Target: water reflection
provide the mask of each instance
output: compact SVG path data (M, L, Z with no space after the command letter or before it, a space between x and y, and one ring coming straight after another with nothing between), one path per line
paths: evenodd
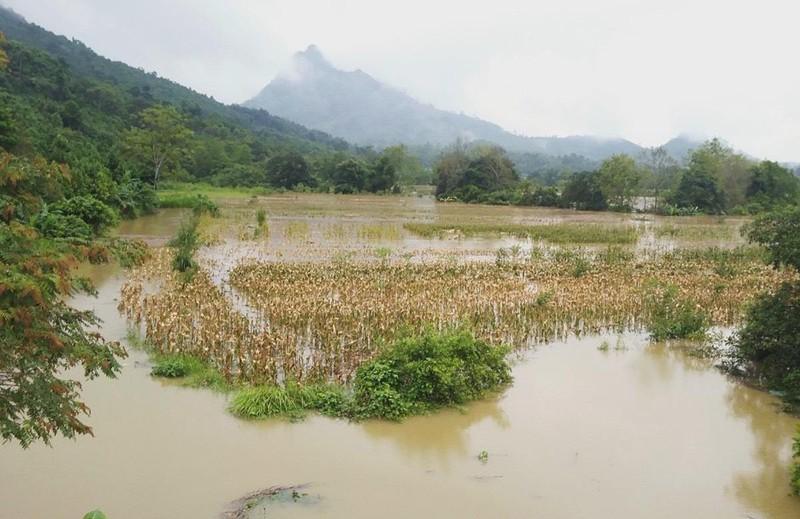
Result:
M778 411L779 401L766 395L739 384L731 384L726 396L732 415L747 424L751 435L752 447L750 451L753 466L734 475L732 483L732 489L736 497L750 509L759 512L761 517L771 517L781 515L786 497L790 492L789 479L791 452L789 441L796 427L796 421Z
M405 457L428 460L433 459L440 465L447 468L449 460L475 454L470 451L470 429L488 419L500 430L509 428L512 423L498 402L502 397L498 395L494 398L474 403L462 411L451 409L426 416L413 417L401 423L395 423L383 421L367 421L362 424L362 429L371 439L389 441Z

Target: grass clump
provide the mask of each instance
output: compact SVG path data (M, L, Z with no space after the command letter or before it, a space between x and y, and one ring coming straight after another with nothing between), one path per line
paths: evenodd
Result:
M663 287L653 287L652 292L648 295L649 319L648 327L652 340L661 341L673 339L685 339L700 340L704 338L710 325L710 320L707 314L692 301L680 297L677 286L669 285Z
M181 384L190 387L202 387L225 391L231 388L220 372L206 362L191 355L185 354L158 354L153 357L153 365L151 369L151 375L155 377L174 379L180 379Z
M203 194L175 193L170 194L160 194L159 199L160 207L165 208L184 208L191 209L195 215L208 214L214 217L219 216L219 208L216 203L212 201L209 197Z
M338 417L347 415L349 401L344 388L340 386L322 384L300 385L289 383L285 387L273 386L262 386L250 387L240 390L233 398L229 408L232 413L243 418L257 419L281 416L296 419L302 418L309 411L315 411L328 416Z
M490 224L486 223L468 224L414 223L405 223L404 228L413 233L426 238L441 238L452 232L465 237L490 234L506 234L521 238L540 240L561 244L573 243L578 244L633 244L638 240L639 234L633 226L623 225L614 226L589 223L560 223L537 225L511 224Z

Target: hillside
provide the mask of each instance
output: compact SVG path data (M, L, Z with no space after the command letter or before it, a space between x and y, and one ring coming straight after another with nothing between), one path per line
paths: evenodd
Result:
M198 92L157 75L99 55L80 41L55 34L35 24L29 22L12 10L0 6L0 30L8 39L45 52L66 64L76 76L111 84L125 91L142 93L156 101L190 107L207 114L217 115L255 131L266 134L275 139L308 148L320 146L343 150L348 148L348 143L317 130L310 130L296 123L273 115L263 110L253 110L234 105L226 105Z
M393 87L383 84L361 70L345 71L336 68L325 58L317 47L313 45L294 55L288 69L275 78L255 97L244 103L246 107L266 109L277 115L359 144L381 146L402 143L415 146L433 145L438 146L447 145L460 138L470 141L486 141L500 145L513 152L536 153L554 156L579 155L591 160L601 160L615 153L638 154L642 147L623 139L609 139L587 136L551 137L527 137L510 133L497 125L477 118L442 110L420 102Z

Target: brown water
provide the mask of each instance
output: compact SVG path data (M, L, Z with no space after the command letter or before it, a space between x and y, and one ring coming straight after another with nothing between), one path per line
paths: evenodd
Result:
M229 501L263 487L307 483L320 502L311 505L279 504L266 517L532 517L555 518L800 518L800 499L789 497L788 476L791 437L799 421L776 411L777 399L729 380L704 361L687 355L680 348L651 345L641 335L625 335L617 351L617 336L576 339L539 348L516 360L513 385L497 397L469 405L463 411L449 410L396 423L379 422L353 423L313 416L298 424L281 421L246 422L226 413L226 397L208 391L180 388L150 378L146 356L133 350L118 380L95 380L84 385L96 437L54 441L52 448L38 445L24 451L13 445L0 446L0 519L75 518L94 508L102 508L110 518L216 518ZM127 327L117 314L115 300L123 277L111 266L92 271L100 290L98 299L80 299L76 304L96 311L105 321L102 332L109 338L124 338ZM176 212L166 219L153 217L126 224L121 231L152 239L172 232L180 217ZM605 338L611 345L609 352L597 349ZM482 450L489 452L486 464L477 459Z

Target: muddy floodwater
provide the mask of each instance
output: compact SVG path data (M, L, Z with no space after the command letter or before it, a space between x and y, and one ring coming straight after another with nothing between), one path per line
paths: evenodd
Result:
M174 518L217 518L229 503L248 493L268 487L306 484L312 502L279 501L260 510L252 517L389 517L696 518L800 518L800 499L789 496L788 476L792 436L799 421L778 411L778 399L728 379L705 360L692 356L681 346L652 345L643 334L581 337L541 346L513 357L514 384L494 397L464 407L393 423L377 421L354 423L311 415L299 424L278 420L247 422L226 413L227 397L210 391L183 388L149 377L149 363L144 353L132 349L118 380L92 380L83 387L95 436L74 440L56 439L51 447L36 445L25 451L12 444L0 445L0 519L77 518L98 507L111 519ZM104 321L102 332L108 339L124 340L128 326L115 309L124 274L111 265L91 268L100 296L76 300L78 307L94 309ZM307 198L295 209L283 198L265 201L273 217L293 218L293 211L324 219L379 218L363 209L344 216L329 207L337 198ZM119 233L156 240L174 232L181 215L174 211L124 224ZM438 210L425 199L405 199L411 208L382 200L374 204L396 204L377 212L397 220ZM508 209L517 218L536 218L518 209ZM453 206L454 217L467 208ZM489 208L490 217L504 208Z

